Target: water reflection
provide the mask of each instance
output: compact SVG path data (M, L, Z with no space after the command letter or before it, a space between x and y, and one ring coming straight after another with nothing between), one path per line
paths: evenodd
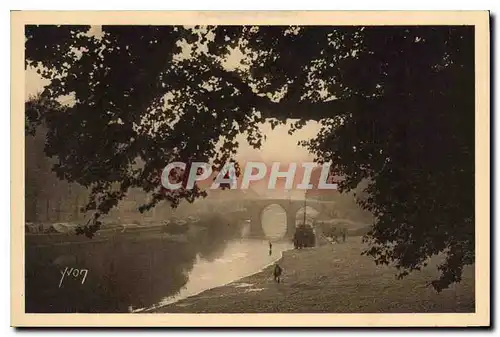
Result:
M273 245L273 254L269 256L267 248L268 242L263 240L235 240L228 243L222 255L213 261L209 261L198 258L189 276L188 282L180 291L176 296L169 296L165 298L153 307L169 304L181 299L197 294L205 290L226 284L259 271L266 266L272 263L281 256L282 251L286 250L291 248L291 243L283 241L277 242Z
M51 262L62 254L68 255L68 246L47 247L27 249L26 278L26 312L127 312L129 305L140 307L154 303L159 297L174 295L187 281L189 272L192 268L196 255L192 245L156 239L150 239L145 242L123 238L110 241L77 245L69 249L76 261L73 265L60 266ZM89 270L84 285L71 278L65 278L60 288L61 271L65 267Z
M272 256L268 256L267 241L247 240L241 238L241 228L213 218L193 226L185 237L174 237L157 231L129 233L118 233L109 238L98 240L86 240L72 244L44 245L26 244L26 312L41 312L64 313L69 312L92 313L128 312L135 309L151 307L160 303L168 303L177 299L197 293L205 289L221 285L255 272L279 256L280 250L285 249L288 243L276 246ZM88 274L83 285L80 278L65 277L61 283L61 273L67 268L88 269Z

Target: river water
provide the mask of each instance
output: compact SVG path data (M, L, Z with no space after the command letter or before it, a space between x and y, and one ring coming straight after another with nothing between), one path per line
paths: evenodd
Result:
M207 260L202 258L198 255L192 270L189 274L189 278L186 284L176 295L163 298L160 302L148 309L173 303L184 298L195 295L205 290L223 285L258 272L281 257L282 252L292 248L292 244L288 242L274 242L271 251L269 249L268 241L260 240L243 239L241 240L230 241L221 255L213 261ZM140 309L135 311L140 312Z
M257 272L281 257L282 251L292 248L291 241L273 239L273 250L269 252L269 241L245 237L245 228L223 224L192 230L185 236L174 236L156 231L128 233L120 233L107 237L98 237L69 244L64 238L55 243L41 245L27 241L25 270L26 278L26 312L67 313L105 313L138 312L171 303L211 288L223 285Z

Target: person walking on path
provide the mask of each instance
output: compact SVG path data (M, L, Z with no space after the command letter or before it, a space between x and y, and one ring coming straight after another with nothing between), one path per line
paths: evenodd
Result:
M280 283L282 273L282 269L279 265L278 263L275 264L274 273L274 278L275 282Z

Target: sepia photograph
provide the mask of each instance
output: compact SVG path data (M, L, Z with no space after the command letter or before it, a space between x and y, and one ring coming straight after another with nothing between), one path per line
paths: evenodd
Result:
M147 12L12 12L12 268L12 326L485 326L490 325L489 12L476 12Z

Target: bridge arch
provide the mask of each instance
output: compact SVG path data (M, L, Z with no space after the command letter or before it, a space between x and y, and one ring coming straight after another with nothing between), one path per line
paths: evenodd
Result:
M278 239L286 236L287 229L289 218L288 220L287 211L283 206L278 203L274 203L266 206L261 209L259 217L263 232L266 238L273 239Z
M302 223L303 223L304 219L304 210L306 210L306 224L307 224L312 226L315 220L321 213L321 209L318 210L319 207L317 207L306 205L308 206L303 206L298 209L295 214L295 219L294 223L296 227L297 226Z
M246 207L251 221L250 230L251 236L256 237L267 238L262 223L262 212L271 205L279 205L286 213L286 231L283 237L286 238L291 238L295 232L297 212L304 206L304 200L276 199L256 199L258 200L247 201ZM307 202L309 207L310 207L316 211L319 216L324 210L326 204L331 204L331 202L324 202L312 200Z

